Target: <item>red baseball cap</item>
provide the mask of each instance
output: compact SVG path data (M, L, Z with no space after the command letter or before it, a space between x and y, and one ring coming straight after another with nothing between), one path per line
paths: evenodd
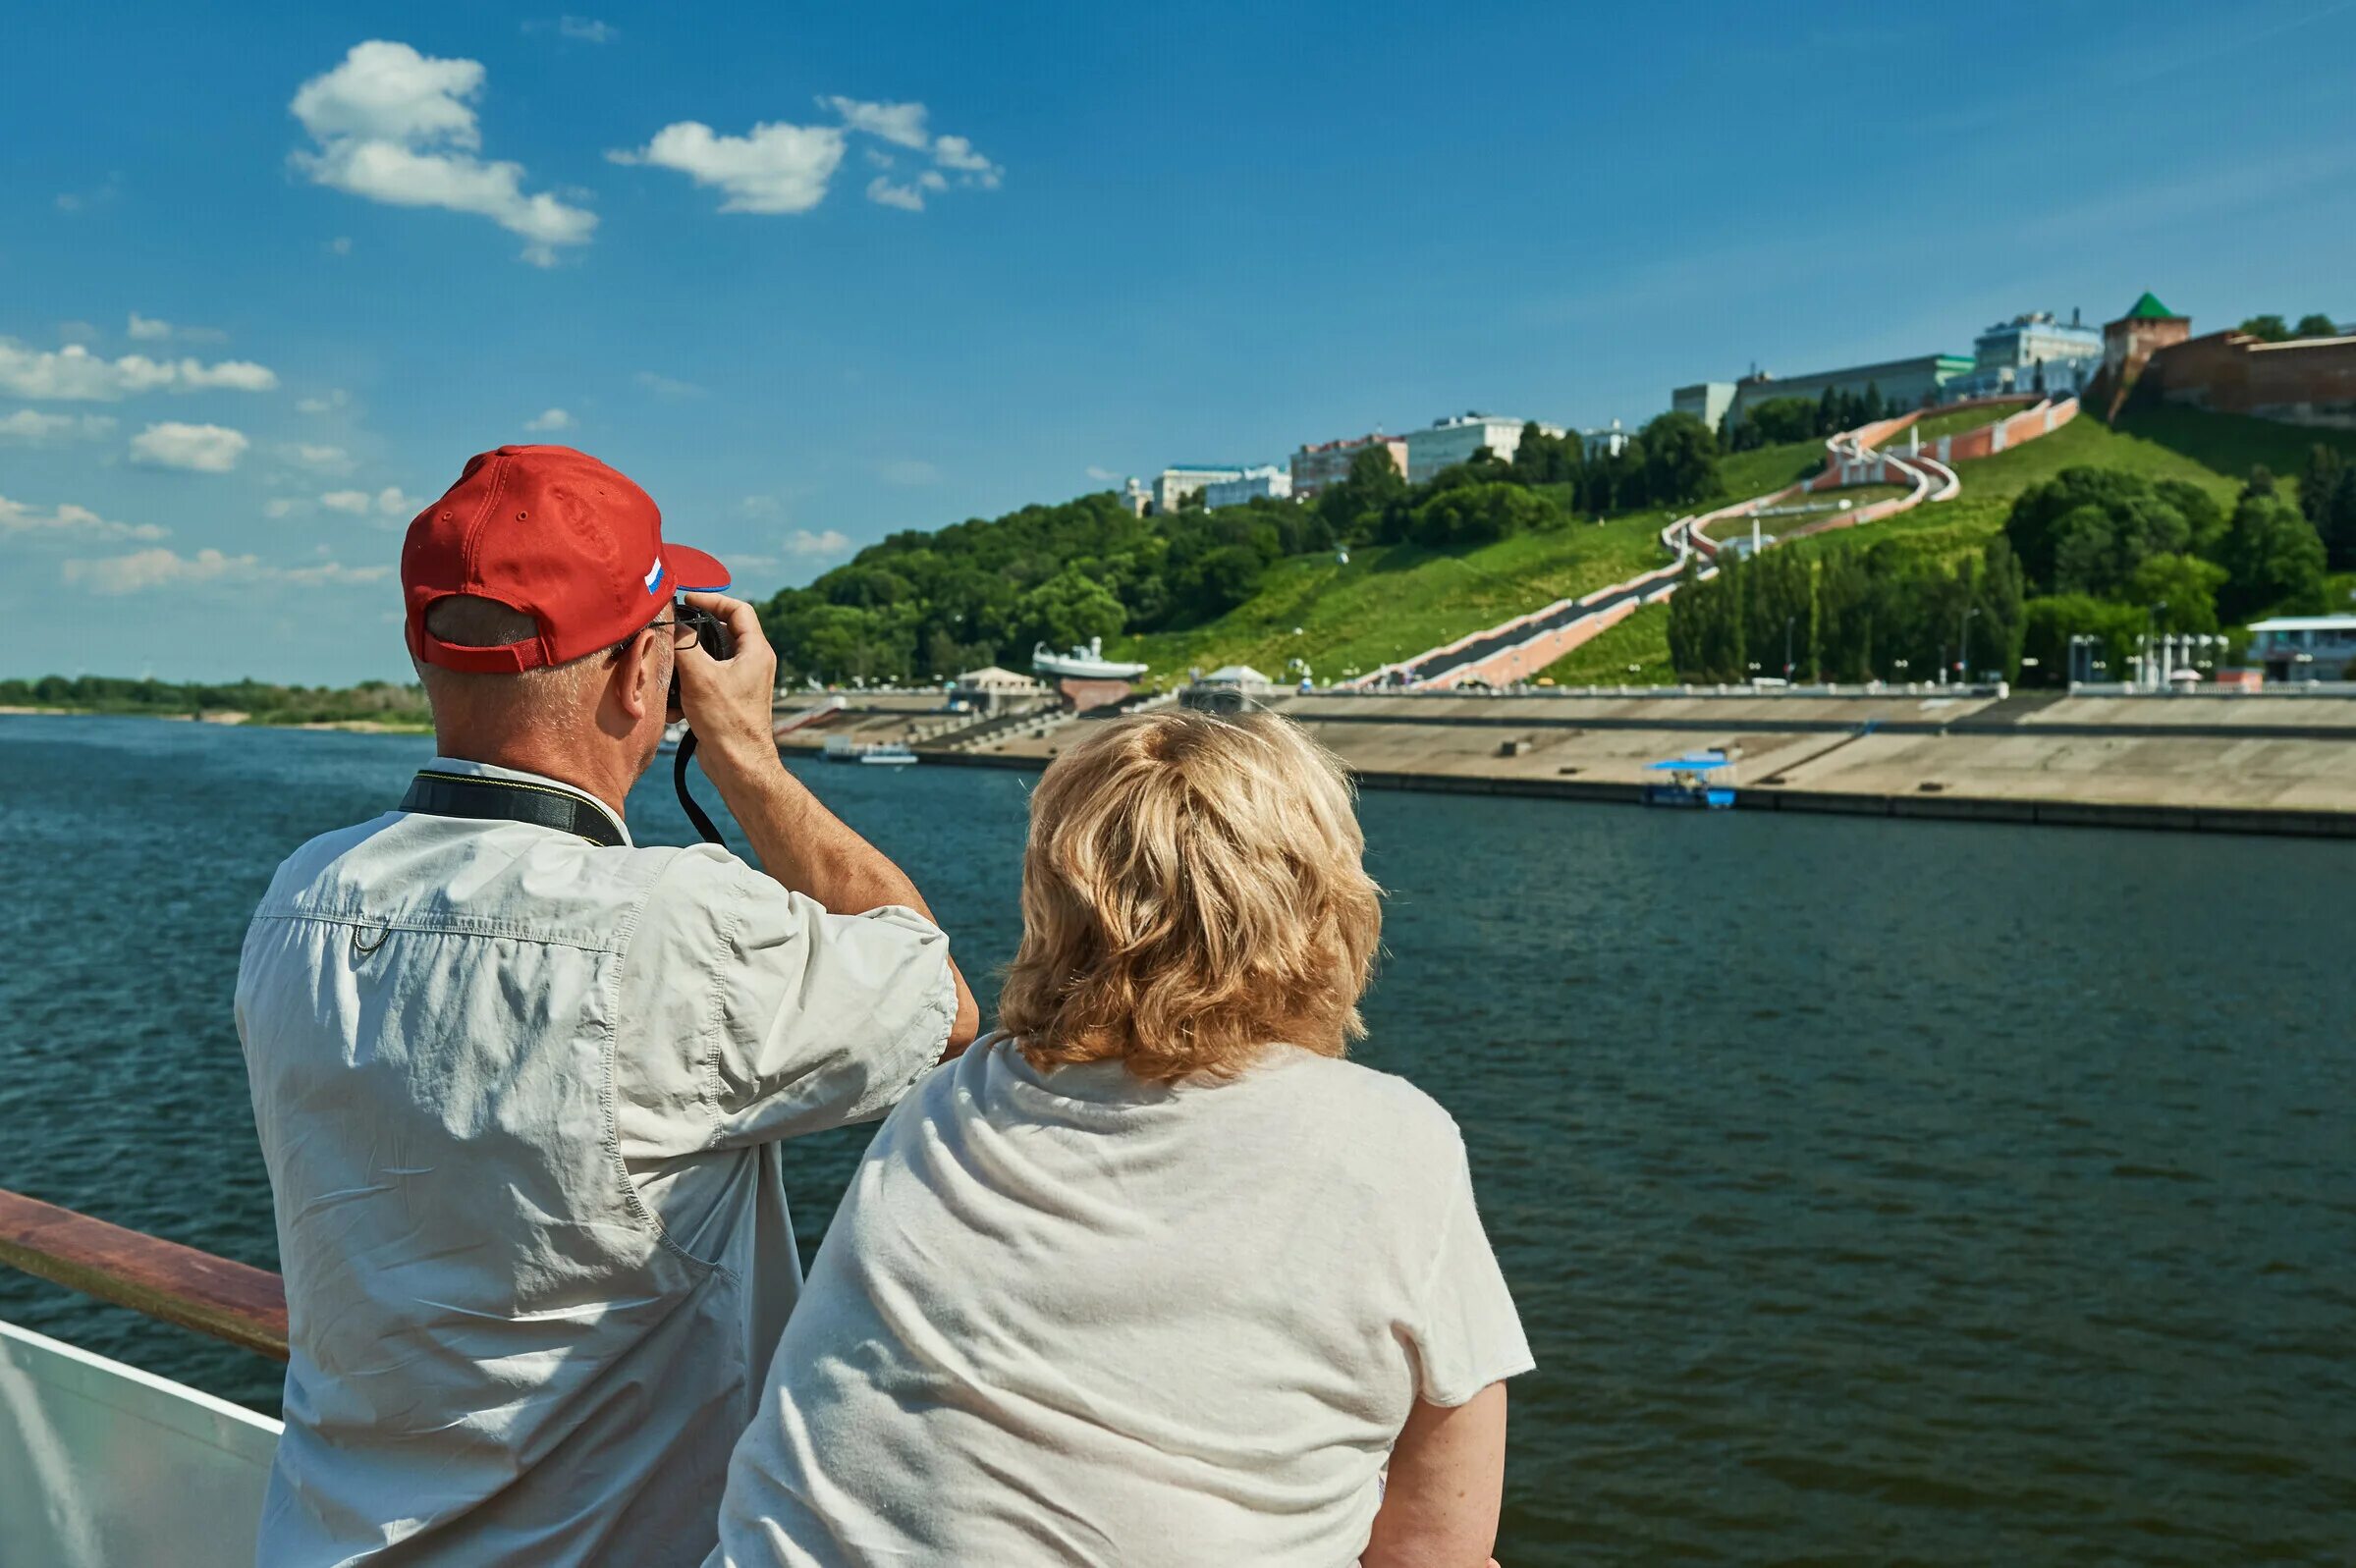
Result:
M458 482L411 520L400 559L410 648L423 662L466 672L515 672L559 665L611 646L643 628L680 591L721 591L731 582L727 568L707 553L662 541L660 509L626 475L567 446L509 446L469 459ZM426 630L425 616L432 603L457 593L488 598L533 618L538 636L496 648L446 643Z

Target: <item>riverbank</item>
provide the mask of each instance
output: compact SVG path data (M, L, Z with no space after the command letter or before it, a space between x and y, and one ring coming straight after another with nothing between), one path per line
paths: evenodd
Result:
M2339 696L2247 694L2114 695L1917 691L1760 695L1665 688L1618 695L1401 693L1270 694L1261 704L1299 723L1349 765L1363 787L1638 803L1655 762L1700 749L1722 750L1736 761L1739 809L2356 838L2356 699ZM1037 722L967 745L917 743L926 761L1038 769L1075 737L1082 720ZM915 715L847 714L854 731L905 730Z
M170 712L142 709L0 705L0 717L17 716L127 718L227 726L384 734L432 734L431 723L403 723L375 720L302 720L251 714L244 711Z

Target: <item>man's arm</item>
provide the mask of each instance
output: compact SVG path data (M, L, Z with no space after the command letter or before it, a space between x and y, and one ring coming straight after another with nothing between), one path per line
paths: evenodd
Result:
M1417 1400L1393 1449L1385 1492L1359 1568L1486 1568L1495 1540L1502 1498L1507 1421L1506 1386L1500 1381L1487 1386L1460 1406L1448 1407Z
M690 593L686 602L723 618L737 641L733 659L715 661L697 645L676 654L683 710L697 736L697 754L767 874L790 890L806 894L834 914L859 914L888 905L904 906L931 919L930 909L907 875L828 810L780 761L771 730L776 659L750 605L719 594ZM960 1053L979 1033L979 1008L961 973L951 961L957 1003L945 1056Z

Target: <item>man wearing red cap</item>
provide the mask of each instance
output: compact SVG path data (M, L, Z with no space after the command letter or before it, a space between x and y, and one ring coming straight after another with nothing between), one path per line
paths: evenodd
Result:
M236 1000L260 1140L271 1175L290 1316L285 1426L261 1525L264 1565L698 1563L712 1546L727 1462L800 1283L776 1146L785 1137L874 1117L976 1032L976 1007L914 886L782 768L770 732L775 661L749 605L721 595L729 576L711 556L665 542L653 501L618 471L564 447L507 447L481 456L411 524L401 557L409 645L434 711L439 752L395 812L309 841L282 864L247 933ZM706 769L759 859L760 871L716 846L636 847L623 820L627 793L657 754L675 680ZM680 617L679 595L734 632L736 656L714 660Z

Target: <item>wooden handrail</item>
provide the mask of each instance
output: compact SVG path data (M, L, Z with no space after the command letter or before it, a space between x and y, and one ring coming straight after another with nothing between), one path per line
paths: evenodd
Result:
M286 1304L280 1275L0 1189L0 1263L64 1286L224 1340L283 1362L288 1356Z

